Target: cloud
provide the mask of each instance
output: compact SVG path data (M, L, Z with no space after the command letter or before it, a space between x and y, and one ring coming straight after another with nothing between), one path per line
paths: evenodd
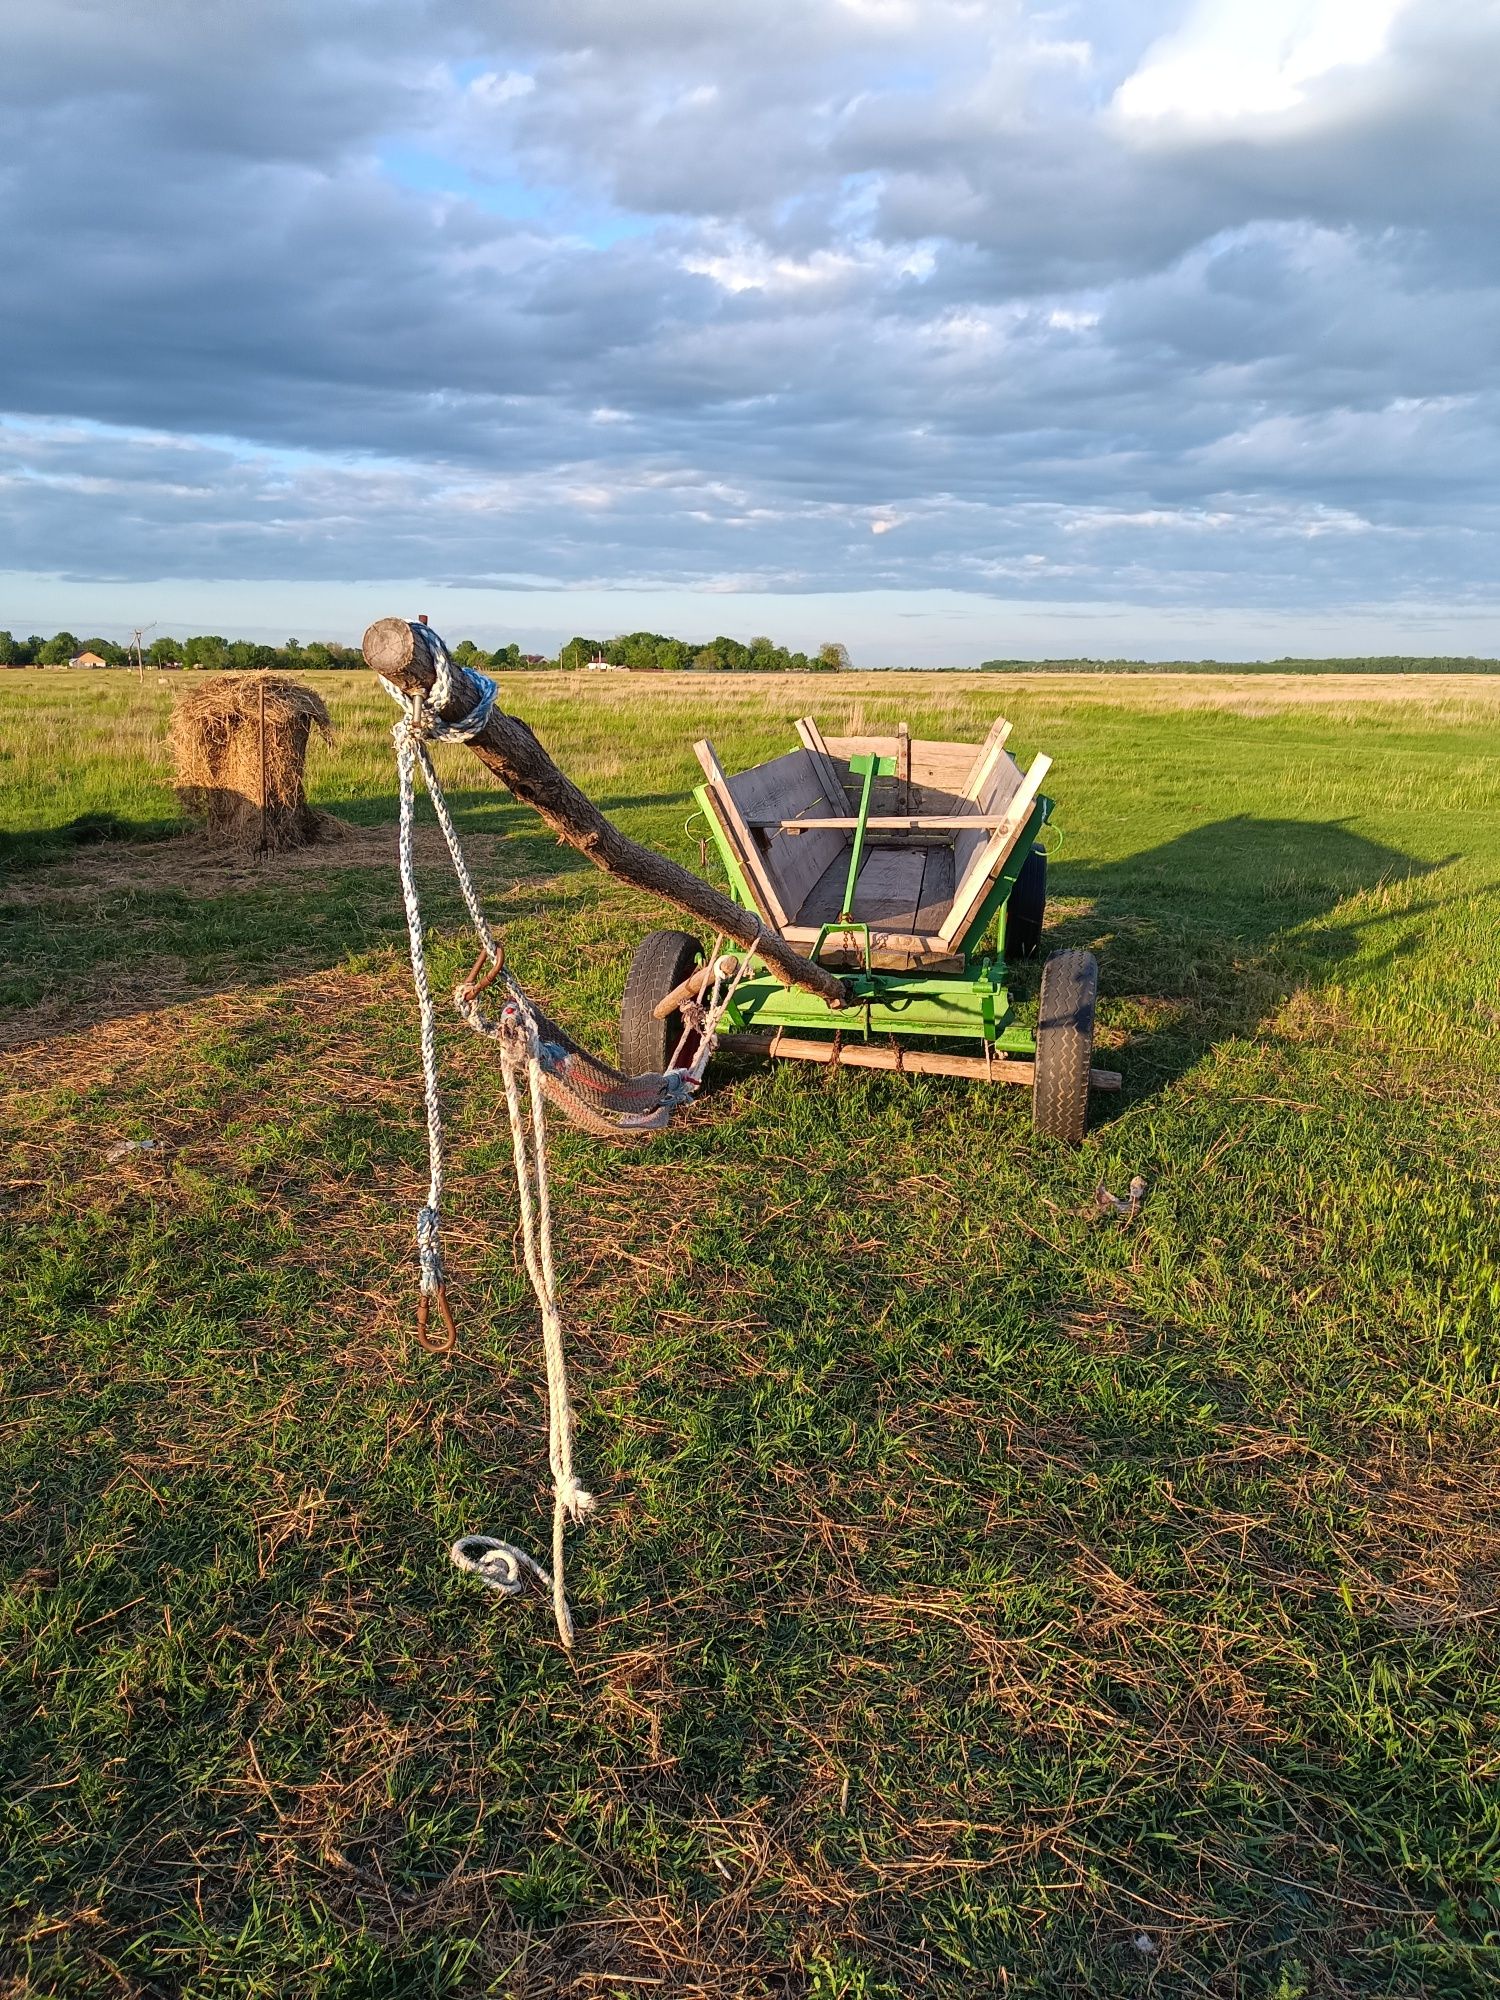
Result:
M1159 4L977 5L970 0L638 0L528 0L482 15L454 0L250 0L238 9L61 0L8 28L11 114L0 192L8 259L0 518L17 569L77 576L340 580L396 575L508 587L1020 592L1034 600L1325 607L1384 598L1485 602L1494 588L1500 351L1495 234L1500 9L1490 0L1198 0L1165 23Z

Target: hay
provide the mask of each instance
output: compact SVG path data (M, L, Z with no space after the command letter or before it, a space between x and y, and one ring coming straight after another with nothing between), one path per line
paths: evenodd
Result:
M303 778L308 741L314 726L326 743L333 735L326 707L318 695L281 675L216 676L178 697L167 736L175 764L175 788L184 810L224 843L263 852L301 847L336 830L339 824L307 804Z

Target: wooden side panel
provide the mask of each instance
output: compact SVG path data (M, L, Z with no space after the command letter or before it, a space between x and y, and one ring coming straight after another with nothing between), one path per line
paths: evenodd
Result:
M951 802L963 796L964 787L973 768L976 754L975 745L912 738L909 742L911 810L954 810ZM827 748L834 757L846 761L852 756L871 753L898 758L902 755L900 739L895 733L887 736L864 736L827 739ZM889 796L896 799L898 779L877 782L876 795L880 796L882 784L889 787ZM906 810L902 804L880 805L877 809L884 811ZM938 793L942 797L929 803L922 793Z
M992 774L1001 758L1012 726L1008 720L999 717L993 725L975 760L964 787L965 796L977 802L985 792Z
M788 915L753 837L731 792L729 782L710 741L703 739L693 746L708 783L708 797L725 834L738 855L743 872L755 895L761 917L778 930L785 930Z
M841 767L830 753L814 717L804 717L796 720L794 725L805 748L811 753L818 764L829 796L836 800L844 797L846 785L853 782L846 763Z
M1022 782L1020 769L1014 759L1001 747L997 752L979 792L971 803L976 817L1005 812L1011 799ZM1002 829L977 829L972 832L959 832L954 845L956 883L962 884L975 858L985 848L993 833Z
M1052 761L1046 754L1038 753L1025 777L1010 792L1004 806L1006 818L963 868L957 852L959 843L974 837L962 834L955 844L955 862L960 871L952 909L941 930L942 941L951 945L959 939L981 903L990 883L1002 868L1030 814L1032 804ZM995 784L1003 783L1003 774L997 771Z
M729 792L759 846L764 865L786 913L794 913L816 881L841 854L847 864L851 835L838 830L822 830L793 835L778 832L757 832L758 823L806 814L826 816L843 812L846 802L841 789L830 798L821 763L804 747L727 779Z

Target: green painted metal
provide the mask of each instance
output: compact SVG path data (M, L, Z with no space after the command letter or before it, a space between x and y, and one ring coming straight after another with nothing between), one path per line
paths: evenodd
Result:
M830 937L863 932L863 968L844 976L851 1004L837 1015L815 996L783 984L763 970L741 983L726 1014L726 1024L736 1030L772 1029L838 1031L844 1038L881 1039L897 1035L977 1041L1005 1054L1034 1055L1034 1036L1015 1022L1004 966L994 935L1019 873L1054 810L1052 799L1038 795L1019 840L956 947L954 956L963 958L962 972L882 972L870 968L869 925L848 919L823 926L810 956L816 959ZM726 840L710 804L707 785L699 785L694 794L708 824L735 900L753 912L757 906L735 851ZM847 910L857 875L874 776L894 775L894 759L869 756L850 761L865 778L845 906Z
M862 860L874 780L878 776L895 776L896 758L867 753L849 758L849 768L852 774L863 775L864 780L851 847L851 856L840 914L841 920L846 922L851 918L856 885Z

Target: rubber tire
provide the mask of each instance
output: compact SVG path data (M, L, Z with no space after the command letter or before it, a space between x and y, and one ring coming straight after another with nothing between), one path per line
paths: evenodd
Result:
M705 954L699 940L681 931L650 932L635 950L627 978L621 1009L621 1068L628 1075L659 1074L667 1069L683 1032L681 1013L676 1011L664 1020L653 1019L653 1009L701 963ZM694 1050L690 1044L682 1058L690 1061Z
M1022 866L1007 901L1004 931L1004 959L1011 964L1035 958L1040 949L1047 899L1047 858L1044 848L1034 846Z
M1045 962L1041 979L1033 1094L1033 1126L1037 1132L1075 1146L1081 1143L1086 1132L1098 981L1097 962L1091 953L1077 949L1054 952Z

